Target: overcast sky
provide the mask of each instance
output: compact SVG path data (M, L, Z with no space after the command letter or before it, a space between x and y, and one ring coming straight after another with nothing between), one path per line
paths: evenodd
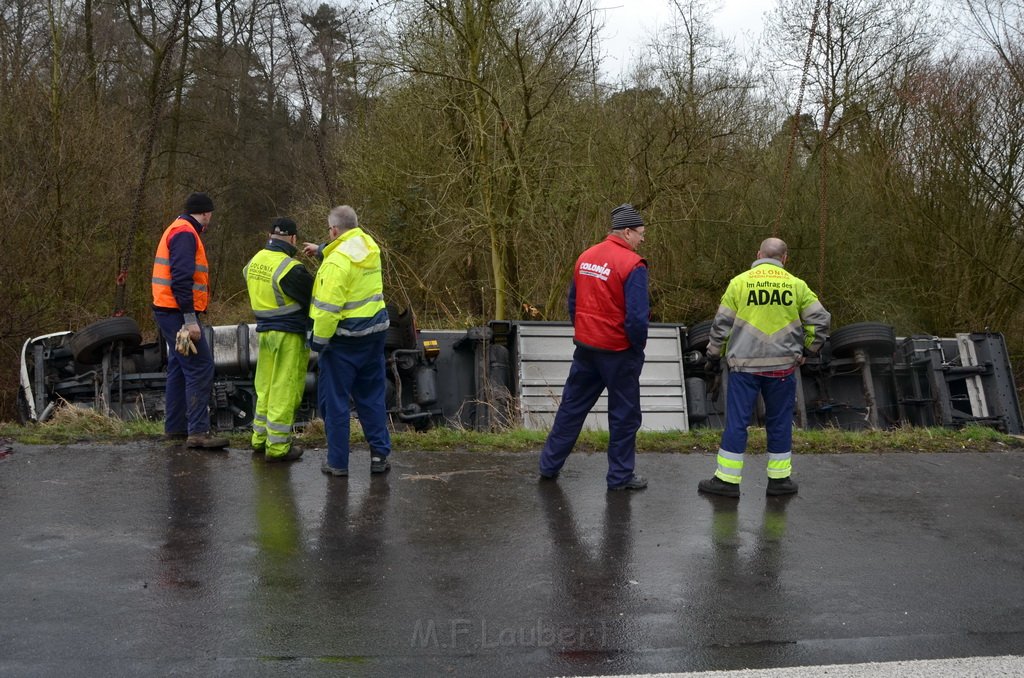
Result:
M604 66L609 73L619 73L629 64L630 48L642 46L648 35L658 27L663 27L670 21L673 14L669 0L604 0L598 5L605 11L605 25L601 42L608 55L608 63ZM716 27L723 38L735 39L737 46L742 50L750 40L757 40L762 32L765 13L775 7L777 0L718 0L718 9L714 14ZM710 0L709 6L714 7L716 3Z

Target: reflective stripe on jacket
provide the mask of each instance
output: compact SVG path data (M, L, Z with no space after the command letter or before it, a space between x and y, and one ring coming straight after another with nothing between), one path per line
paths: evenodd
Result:
M178 217L164 232L159 242L155 255L152 276L153 305L162 308L181 309L172 292L172 274L170 256L170 240L179 233L186 232L191 233L195 238L196 244L194 273L192 279L193 309L198 312L206 311L209 300L209 269L204 246L201 239L190 222L184 218Z
M826 338L830 325L831 317L804 281L788 272L779 260L766 258L755 261L750 269L733 278L723 296L711 329L707 353L713 356L721 354L722 345L727 342L726 358L730 369L743 372L765 372L789 368L797 364L805 348L813 352L819 351Z
M290 271L301 263L278 249L265 248L259 251L243 268L251 307L257 320L257 331L263 331L267 329L282 329L266 327L267 323L276 319L293 316L300 318L303 322L297 326L303 327L307 311L303 304L287 295L281 288L281 279Z
M381 252L376 242L359 227L347 230L324 249L324 259L315 278L309 316L314 320L311 341L314 348L322 348L334 337L360 337L388 330L389 322L382 290Z
M606 239L583 252L576 261L574 272L575 297L574 336L575 341L588 347L611 351L629 350L631 343L625 329L626 309L624 286L629 275L639 266L646 266L645 260L637 254L619 237L610 234Z

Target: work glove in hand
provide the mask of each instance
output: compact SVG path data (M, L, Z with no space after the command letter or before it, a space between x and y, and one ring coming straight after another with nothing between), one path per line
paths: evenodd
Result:
M198 352L196 347L189 335L188 329L184 326L176 333L175 344L175 350L179 353L185 356L196 354Z
M714 356L710 355L706 355L705 359L706 363L706 372L713 374L718 374L721 370L721 361L720 356L716 355Z

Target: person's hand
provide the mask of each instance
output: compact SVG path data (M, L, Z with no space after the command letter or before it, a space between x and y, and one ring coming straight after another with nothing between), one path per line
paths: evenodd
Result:
M305 347L315 353L321 353L326 348L328 344L314 341L311 331L307 331L305 342Z
M175 337L175 350L183 356L196 355L197 351L195 344L190 336L187 326L183 326L178 331Z
M303 243L302 250L305 255L312 257L316 256L320 246L316 243L308 242Z
M195 342L199 341L201 337L201 330L199 325L197 323L193 324L187 324L183 326L187 331L191 340Z
M721 356L708 354L705 357L705 361L706 371L711 374L718 374L721 369Z

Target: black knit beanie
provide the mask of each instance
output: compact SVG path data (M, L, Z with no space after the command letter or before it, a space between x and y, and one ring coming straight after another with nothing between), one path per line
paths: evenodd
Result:
M193 192L185 199L184 209L187 214L199 214L214 211L214 203L208 194L204 192Z

